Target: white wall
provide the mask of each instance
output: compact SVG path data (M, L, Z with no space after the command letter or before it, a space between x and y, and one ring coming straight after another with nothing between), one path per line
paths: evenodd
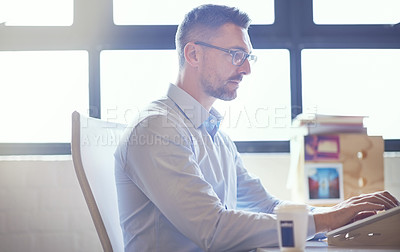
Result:
M24 157L25 160L16 161L12 160L6 160L0 161L0 252L27 252L34 251L41 252L50 251L64 252L102 251L101 246L74 172L70 156L65 157L52 157L53 160L45 160L41 157Z
M54 156L48 157L36 156L28 157L0 157L0 252L43 252L66 251L71 252L88 251L93 252L102 251L102 249L76 178L70 156ZM285 188L290 160L288 154L244 154L243 159L249 171L259 177L268 190L273 194L282 199L290 199L291 193ZM385 158L385 187L400 198L400 154L391 154Z

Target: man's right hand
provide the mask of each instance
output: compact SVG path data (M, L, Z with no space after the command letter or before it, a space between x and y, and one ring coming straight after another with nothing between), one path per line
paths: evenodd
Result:
M364 194L350 198L347 200L340 203L321 213L314 213L314 219L315 223L317 232L324 232L332 230L340 227L357 220L365 218L383 210L392 208L400 205L399 201L392 195L388 191L375 192L377 193Z

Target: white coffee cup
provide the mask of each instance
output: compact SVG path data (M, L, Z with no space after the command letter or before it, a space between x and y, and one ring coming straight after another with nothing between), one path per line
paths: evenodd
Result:
M306 205L295 204L297 205L283 205L279 206L275 209L277 216L278 234L279 240L279 244L281 251L305 251L305 246L307 234L308 218L309 211Z

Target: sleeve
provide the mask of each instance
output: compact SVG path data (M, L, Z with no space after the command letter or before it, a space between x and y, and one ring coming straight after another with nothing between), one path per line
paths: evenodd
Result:
M263 213L253 213L245 211L228 210L223 207L218 197L211 187L204 178L194 156L190 134L184 125L179 126L175 121L171 123L172 117L160 117L150 117L134 129L131 137L140 137L142 143L130 144L127 150L125 171L132 180L174 226L183 234L194 242L205 251L242 250L247 250L255 248L276 245L278 241L275 216ZM240 180L243 185L255 183L240 169ZM247 201L246 190L240 192L243 201Z
M243 164L240 154L236 150L237 185L238 191L237 199L238 197L237 206L238 208L254 212L261 212L265 213L274 214L275 207L281 204L292 204L292 202L286 201L282 201L278 199L272 195L268 193L261 183L261 181L257 178L248 173ZM308 220L307 237L312 238L315 234L315 224L313 214L313 210L316 208L310 207L310 212L308 216Z

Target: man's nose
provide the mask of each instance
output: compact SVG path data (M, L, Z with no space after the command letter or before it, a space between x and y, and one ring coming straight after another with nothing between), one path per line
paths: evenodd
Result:
M240 66L238 70L240 74L245 75L249 75L251 72L251 68L250 63L248 59L247 58L241 66Z

